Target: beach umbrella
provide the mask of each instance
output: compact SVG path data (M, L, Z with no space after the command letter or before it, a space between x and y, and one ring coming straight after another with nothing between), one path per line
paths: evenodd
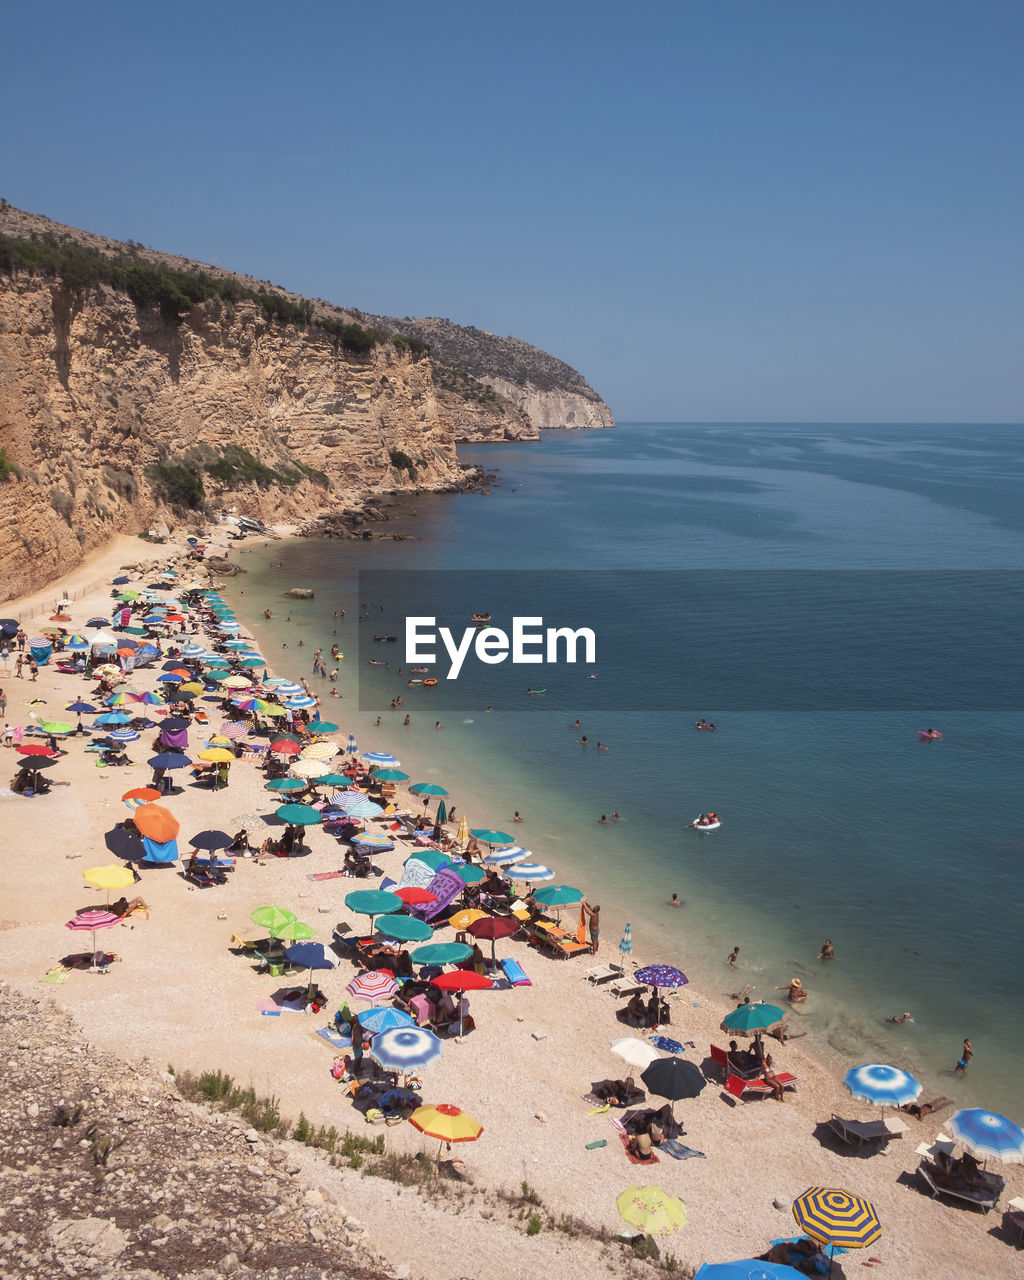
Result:
M415 783L408 788L410 792L419 796L442 797L446 796L450 793L444 788L434 784L424 783ZM503 843L510 843L510 840Z
M307 782L297 778L279 778L271 780L265 784L266 789L283 792L306 790Z
M255 708L263 714L273 718L284 716L286 713L284 708L276 704L257 699Z
M505 874L508 879L519 880L533 883L537 883L554 879L554 872L545 866L538 864L524 862L517 865L509 867Z
M401 762L391 754L382 752L370 752L362 754L361 759L370 766L378 765L384 767L399 767Z
M491 989L494 984L492 980L478 973L474 970L455 969L445 972L430 980L431 984L441 990L464 992L470 990L482 990ZM463 1005L460 1000L459 1011L459 1035L463 1035Z
M163 843L176 838L180 829L180 824L171 812L159 804L149 803L138 808L134 814L134 821L137 828L142 835L158 843Z
M307 760L322 761L328 760L338 753L339 749L336 744L328 742L318 742L305 747L301 752L302 758Z
M412 951L410 957L413 963L419 965L442 966L446 964L454 964L468 959L472 954L472 948L464 943L445 942L441 943L433 943L418 947Z
M131 869L125 867L120 864L110 864L85 870L82 874L86 883L92 887L107 891L107 900L109 905L109 895L111 891L126 888L134 883L135 877Z
M37 772L55 765L58 761L58 757L51 755L45 755L37 750L35 753L23 756L18 765L21 771Z
M298 710L307 709L316 705L316 698L304 694L295 696L286 699L284 705L290 710Z
M273 679L265 682L268 688L272 688L275 696L288 697L303 695L304 691L302 686L294 682L283 679Z
M85 625L87 628L96 629L102 628L110 625L110 619L103 617L97 616L89 619Z
M96 950L96 930L105 929L121 923L123 918L104 909L94 908L78 913L76 917L66 923L66 927L74 931L89 930L92 934L92 951L95 956Z
M130 810L135 810L146 804L161 799L161 793L158 789L150 787L133 788L120 797Z
M670 1195L660 1187L632 1185L625 1190L617 1197L616 1204L620 1217L630 1225L635 1227L645 1235L669 1234L679 1231L687 1222L686 1210L682 1201ZM753 1271L752 1276L757 1280L757 1273Z
M533 895L536 901L547 907L559 907L571 905L578 905L584 898L583 892L572 887L561 885L550 885L537 890Z
M299 826L316 825L322 822L322 816L319 811L311 806L297 803L289 803L281 806L275 811L276 816L285 823Z
M16 753L23 756L39 755L55 761L61 757L61 753L55 750L49 746L36 743L19 745L16 749Z
M381 917L381 923L376 926L376 933L386 939L407 942L424 942L433 937L433 927L424 921L404 914L392 914Z
M447 811L445 802L442 798L439 802L436 814L436 819L438 823L443 823L447 821Z
M228 848L232 844L233 837L223 830L217 829L205 829L189 839L189 846L194 849L200 849L212 852Z
M240 675L231 675L226 677L217 677L227 688L236 689L248 689L252 684L251 680L244 676Z
M315 779L329 772L329 766L322 761L305 759L297 759L291 765L291 771L297 777L305 779Z
M767 1263L755 1258L716 1264L703 1263L694 1274L694 1280L799 1280L805 1274L788 1265L776 1263Z
M479 883L486 878L486 874L481 868L468 864L459 864L453 863L450 868L467 884Z
M250 915L250 920L261 928L266 928L270 933L286 924L296 920L295 914L288 910L271 905L256 908Z
M90 648L91 646L90 642L80 635L76 634L71 636L66 645L67 649L74 652L81 652Z
M656 964L636 970L633 976L636 982L660 989L665 988L676 988L688 984L688 979L684 973L672 966Z
M900 1107L915 1100L922 1090L922 1085L909 1073L894 1066L883 1064L867 1064L850 1070L845 1077L844 1082L854 1098L860 1098L878 1105Z
M649 1091L667 1099L673 1104L677 1100L696 1097L706 1086L707 1082L704 1076L695 1064L677 1056L670 1056L651 1063L641 1074L641 1078Z
M339 726L332 722L317 719L310 722L307 726L308 732L316 734L331 734L338 731Z
M457 1107L449 1104L418 1107L409 1117L410 1123L426 1136L438 1139L440 1143L439 1154L445 1144L450 1145L456 1142L476 1141L483 1131L483 1126Z
M192 762L190 758L179 752L164 752L149 758L148 763L152 768L167 771L172 771L190 766Z
M813 1186L794 1200L792 1208L794 1218L801 1229L815 1239L834 1247L851 1248L862 1248L874 1243L881 1235L881 1226L872 1203L842 1190Z
M179 684L184 680L188 678L187 673L168 670L156 678L158 682L166 684Z
M627 922L625 926L624 932L618 948L624 958L632 953L633 946L631 928L631 923ZM624 963L620 967L624 968Z
M510 937L516 933L522 925L518 919L507 917L486 916L472 922L468 927L468 932L473 936L479 939L489 939L491 943L491 966L497 965L495 945L497 939Z
M253 668L265 665L266 661L261 655L250 653L245 653L240 660L240 665L249 668Z
M307 923L293 919L269 930L272 937L284 941L296 942L310 939L316 934L316 929Z
M337 967L338 961L334 956L329 955L321 943L309 941L300 941L289 947L284 948L284 954L289 963L296 967L308 969L308 982L312 984L312 970L330 970Z
M476 839L492 846L497 845L508 845L513 843L513 837L506 833L500 831L489 829L472 829L470 833Z
M518 864L534 856L531 851L518 845L510 845L495 850L482 860L483 865L497 865L502 866Z
M269 750L277 754L288 755L298 755L301 750L299 743L293 739L281 737L273 741L270 745Z
M102 726L113 725L118 726L130 723L134 717L130 714L123 712L107 712L96 717L93 724Z
M128 694L124 692L119 692L111 695L104 700L104 705L111 707L125 706L129 700Z
M139 703L150 706L160 706L166 704L166 700L161 694L150 691L146 691L138 695L131 695L133 700Z
M358 745L354 734L350 733L346 747L346 752L349 754L354 754L358 752Z
M373 920L377 915L394 913L401 910L403 905L401 899L391 892L379 890L360 890L348 893L345 898L345 904L348 909L359 914L365 914L371 916L371 929L373 926Z
M374 1002L383 1001L391 998L398 989L399 984L390 970L382 969L363 972L347 984L347 989L352 996Z
M206 762L217 763L232 763L236 760L232 751L224 747L211 747L198 752L198 758Z
M448 923L455 931L460 932L467 929L472 922L486 916L486 912L478 908L466 908L457 912L449 918Z
M385 809L362 794L351 798L347 798L338 806L347 816L363 819L379 817L385 813Z
M73 732L73 727L70 723L59 721L41 721L39 727L44 733L55 736L62 736Z
M400 782L408 780L409 775L399 770L393 769L376 769L372 771L372 780L380 782Z
M456 833L455 839L457 843L464 844L469 840L469 831L467 815L464 812L460 820ZM505 841L504 845L511 842Z
M219 732L225 737L232 741L237 741L248 736L249 730L248 726L242 722L232 721L222 725Z
M751 1004L741 1004L723 1019L720 1025L722 1031L735 1033L747 1036L757 1036L773 1030L782 1024L787 1015L781 1008L768 1004Z
M76 701L65 705L65 710L70 711L77 714L80 718L82 714L90 714L95 713L98 709L91 704L83 701Z
M951 1137L960 1142L976 1157L983 1159L996 1159L1005 1163L1024 1164L1024 1129L1003 1115L978 1108L958 1110L944 1125Z
M415 1026L414 1019L407 1013L399 1009L387 1007L378 1007L357 1015L361 1026L363 1030L373 1035L395 1029Z
M123 585L128 584L132 579L128 576L121 575L111 580L113 585ZM125 593L125 596L129 594L133 597L137 596L137 592L132 592L130 593Z
M613 1041L610 1046L612 1052L632 1066L645 1068L656 1060L660 1060L660 1054L648 1042L632 1037L625 1037Z
M111 742L122 743L122 744L139 740L141 736L139 732L129 728L120 728L109 733L108 737Z
M407 1072L427 1066L441 1056L442 1042L434 1033L425 1028L409 1026L388 1029L375 1035L369 1051L385 1070ZM364 1025L362 1018L359 1025Z
M403 902L407 906L436 902L436 895L425 888L414 886L406 886L392 890Z
M319 787L327 786L334 787L343 785L347 780L344 776L334 773L319 775L315 780L315 785Z
M378 834L361 833L351 837L351 843L359 845L364 848L382 851L387 851L395 847L393 840L386 836Z

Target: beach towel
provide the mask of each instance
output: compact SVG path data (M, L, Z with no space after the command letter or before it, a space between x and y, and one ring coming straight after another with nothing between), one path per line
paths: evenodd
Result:
M169 863L177 861L179 856L176 840L174 839L164 842L157 842L143 835L142 842L145 852L145 861L153 863Z
M428 903L408 906L408 913L429 922L459 897L466 888L466 884L454 870L442 867L425 887L435 896L435 901ZM408 882L403 874L403 886Z
M346 1028L349 1034L343 1037L334 1027L326 1027L317 1030L315 1033L316 1036L323 1039L333 1048L337 1050L351 1050L351 1033L349 1028Z
M658 1150L664 1152L678 1160L692 1158L706 1158L705 1153L690 1148L674 1139L663 1140Z
M659 1163L658 1156L653 1153L647 1158L641 1158L630 1151L628 1145L629 1139L626 1134L619 1134L627 1157L631 1163L641 1165L649 1165Z
M60 964L53 967L46 972L40 980L42 982L60 985L66 982L71 971L69 967Z
M516 960L512 958L505 958L498 962L512 986L523 986L532 985L532 983Z
M334 871L332 872L311 873L307 874L307 879L311 881L324 881L343 877L347 874L343 871Z
M284 1012L303 1013L302 1004L278 1004L273 998L260 998L256 1005L258 1012L266 1016L276 1016Z

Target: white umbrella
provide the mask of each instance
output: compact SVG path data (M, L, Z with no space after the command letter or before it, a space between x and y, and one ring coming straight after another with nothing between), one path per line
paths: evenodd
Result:
M510 867L506 873L508 878L532 882L554 880L554 872L548 868L542 865L523 862L518 865Z
M523 862L533 857L532 852L518 845L512 845L497 849L487 857L482 860L484 865L512 865Z
M326 762L315 760L301 759L295 761L291 766L291 771L294 776L306 779L314 779L330 772L330 767Z
M634 1067L645 1068L662 1056L647 1042L634 1037L625 1037L613 1041L610 1046L612 1052Z

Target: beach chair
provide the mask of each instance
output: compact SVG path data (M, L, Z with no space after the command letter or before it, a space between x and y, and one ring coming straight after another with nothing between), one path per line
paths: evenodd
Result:
M984 1174L981 1185L975 1188L969 1188L963 1185L955 1187L944 1185L936 1181L938 1168L924 1160L919 1166L917 1171L923 1181L935 1197L945 1196L971 1204L982 1209L986 1214L997 1206L999 1198L1005 1187L1005 1180L999 1176L991 1173Z
M751 1093L757 1096L771 1096L773 1092L772 1088L768 1083L761 1080L745 1080L735 1074L731 1074L725 1082L725 1091L743 1101L747 1101L744 1094ZM798 1078L789 1073L776 1073L777 1077L784 1089L795 1089Z
M621 978L623 972L615 966L608 964L603 964L592 967L585 971L584 977L593 985L600 985L615 978Z
M616 999L628 998L635 994L644 994L647 989L630 978L621 977L610 983L608 989Z
M742 1080L748 1080L756 1078L760 1073L760 1067L753 1067L742 1069L730 1063L727 1051L713 1044L710 1047L710 1056L712 1060L720 1069L723 1080L727 1080L730 1075L736 1075Z
M527 926L528 945L549 954L558 959L563 959L583 953L592 954L592 949L589 942L580 943L574 934L567 933L555 925L536 922L531 926Z
M846 1120L833 1113L828 1124L840 1139L850 1145L862 1146L869 1142L879 1142L883 1144L894 1138L900 1138L908 1129L907 1124L898 1118L884 1118L865 1122Z

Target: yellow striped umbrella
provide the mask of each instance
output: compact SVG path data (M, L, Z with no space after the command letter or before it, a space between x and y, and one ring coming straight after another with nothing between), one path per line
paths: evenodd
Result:
M814 1238L830 1245L845 1248L863 1248L873 1243L880 1237L882 1229L873 1205L868 1201L842 1190L819 1187L811 1187L793 1202L793 1215L800 1228Z
M470 830L466 815L464 812L455 837L457 843L464 843L469 840Z
M315 760L328 760L338 753L339 748L336 744L329 742L318 742L305 747L301 752L301 758Z

